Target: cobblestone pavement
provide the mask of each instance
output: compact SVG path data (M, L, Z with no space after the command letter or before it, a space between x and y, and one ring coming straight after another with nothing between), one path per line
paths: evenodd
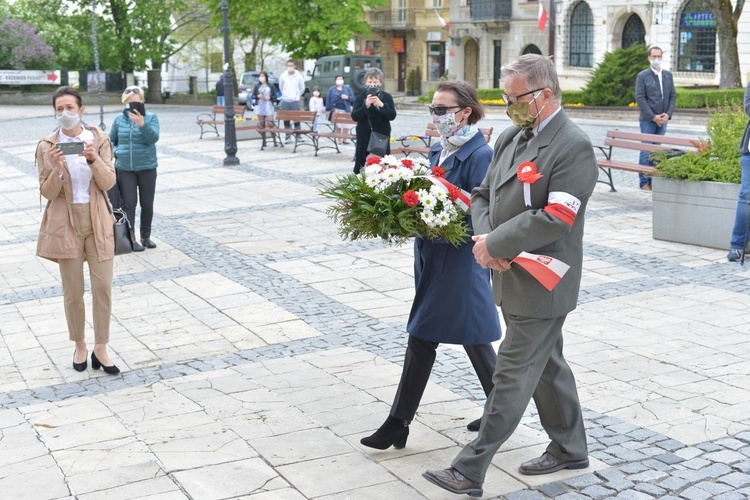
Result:
M223 167L223 138L198 138L194 108L155 107L163 124L153 237L158 249L116 258L111 353L123 375L114 377L90 369L80 374L70 369L73 347L67 338L57 266L33 256L41 213L33 156L36 140L54 125L46 108L0 106L0 497L10 499L305 499L455 498L420 478L424 469L445 467L472 435L463 427L480 414L484 398L462 349L443 345L406 449L378 451L363 448L358 442L384 421L398 381L405 342L404 326L413 295L412 246L390 247L379 242L342 242L325 213L326 203L316 192L320 181L350 171L353 149L313 157L311 149L270 148L262 153L258 141L239 141L238 167ZM576 374L590 443L591 468L539 477L518 475L517 464L539 455L548 442L531 404L515 434L496 456L485 483L485 498L529 499L626 498L740 499L750 497L750 322L749 271L725 260L725 251L652 240L650 194L638 190L635 175L617 174L618 193L599 185L588 207L581 306L566 321L566 355ZM424 127L424 115L413 111L400 114L394 126L397 135ZM600 142L607 128L623 124L580 120L595 142ZM492 114L487 120L498 132L509 122ZM673 128L677 134L696 135L698 128ZM108 107L104 123L111 123L117 107Z

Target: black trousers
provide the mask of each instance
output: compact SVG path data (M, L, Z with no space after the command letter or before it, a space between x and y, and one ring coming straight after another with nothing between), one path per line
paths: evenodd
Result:
M390 414L393 418L410 421L414 418L430 376L439 343L423 340L410 335L407 346L402 374ZM472 364L486 395L490 393L494 386L492 378L496 366L497 356L491 344L466 345L463 346Z
M135 228L135 209L138 202L141 208L140 217L140 238L145 239L151 237L151 230L157 173L157 169L153 169L137 171L127 171L116 169L117 183L109 192L110 199L114 207L121 207L125 212L133 228Z

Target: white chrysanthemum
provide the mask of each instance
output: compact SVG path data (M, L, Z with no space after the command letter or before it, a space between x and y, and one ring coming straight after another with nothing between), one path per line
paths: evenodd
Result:
M429 194L428 190L424 189L420 189L416 191L421 200L424 196L428 196Z
M400 167L397 169L400 178L405 180L409 180L413 178L414 174L414 173L411 169L404 167Z
M431 193L425 192L423 196L421 193L419 193L420 203L424 206L426 210L431 211L436 207L437 201L435 197Z
M389 185L400 178L399 169L393 168L387 168L381 175L381 177L384 181L389 183Z
M365 167L364 172L365 172L365 176L368 177L375 176L375 177L379 176L380 172L383 168L378 164L373 164Z
M429 227L432 228L436 227L435 217L433 216L432 212L426 210L421 213L421 218L424 223Z
M449 199L449 196L445 189L440 188L434 185L430 187L430 194L434 196L438 201L444 201Z
M400 164L400 162L395 156L391 155L386 155L381 158L381 164L391 166L396 166Z
M366 176L365 181L367 186L374 188L379 185L381 181L378 177L374 176Z
M455 204L451 203L447 203L443 205L443 211L452 219L454 219L458 213L458 210Z
M445 211L441 211L441 212L434 214L434 219L436 226L440 227L444 227L445 226L450 222L450 218L449 214Z

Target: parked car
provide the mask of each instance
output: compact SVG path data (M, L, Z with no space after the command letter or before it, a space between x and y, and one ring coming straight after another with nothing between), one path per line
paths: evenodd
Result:
M252 96L248 104L248 96L258 82L258 78L259 72L255 71L242 73L238 83L238 95L237 100L239 105L246 105L250 110L255 104L255 96ZM280 100L281 94L278 85L278 79L269 73L270 79L269 84L273 86L276 91L277 100Z
M338 74L343 76L346 84L350 86L356 94L364 91L365 87L364 73L373 66L382 69L382 59L378 56L356 55L350 54L348 55L339 55L325 56L318 59L312 72L307 71L310 79L305 82L305 92L304 96L305 104L309 101L312 87L319 86L324 99L330 87L335 86L335 78Z

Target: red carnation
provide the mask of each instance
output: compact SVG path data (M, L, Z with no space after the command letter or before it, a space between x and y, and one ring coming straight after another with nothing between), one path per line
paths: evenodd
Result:
M432 168L432 174L436 177L444 177L445 175L445 170L438 166L436 166Z
M411 190L407 190L404 194L402 198L405 203L410 207L411 207L415 206L418 202L419 200L419 196L415 191Z
M410 168L408 169L413 169L413 161L409 159L405 158L401 160L401 164L405 167Z
M459 190L455 187L451 185L451 186L448 187L449 199L450 197L451 202L455 202L459 195Z
M366 160L366 164L367 166L375 164L380 164L381 160L381 158L377 156L371 156Z

